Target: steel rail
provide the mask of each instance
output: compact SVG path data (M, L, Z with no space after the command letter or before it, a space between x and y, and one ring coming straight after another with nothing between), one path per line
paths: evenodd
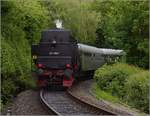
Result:
M76 96L71 93L70 89L68 89L67 92L70 97L72 97L72 99L76 100L76 101L81 103L92 108L93 109L103 112L104 115L117 115L117 114L111 111L109 111L103 108L96 107L96 106L92 104L87 101L85 101Z
M92 104L87 103L72 95L69 91L63 92L61 90L60 95L59 94L59 93L60 92L55 93L58 94L58 95L55 96L55 94L54 92L54 94L50 91L49 92L47 91L41 90L40 93L40 99L43 106L44 104L44 107L51 112L56 115L81 115L79 114L84 115L117 115L112 112L107 111L103 109L101 109L92 105ZM54 96L53 97L49 97L48 94L53 95L54 95ZM53 100L58 102L56 103L54 103L50 101ZM59 96L60 96L60 100L59 97ZM67 109L69 108L70 110ZM60 101L58 101L59 99ZM59 108L56 108L57 107Z
M41 103L45 109L49 112L51 112L55 115L60 115L60 113L56 111L53 107L52 108L44 98L44 90L42 90L44 89L40 90L40 99Z

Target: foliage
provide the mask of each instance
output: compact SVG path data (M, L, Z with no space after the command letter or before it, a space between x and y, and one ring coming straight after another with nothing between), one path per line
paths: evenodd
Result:
M148 112L148 90L149 87L148 82L148 71L145 71L139 68L125 64L119 63L115 63L117 64L109 65L105 65L101 68L95 71L94 79L95 79L99 88L104 91L107 92L112 95L117 97L122 101L126 102L130 105L143 111Z
M13 80L9 79L5 80L3 80L2 85L2 90L1 88L2 94L1 92L2 96L1 95L2 98L2 104L3 104L7 103L10 97L12 97L16 90L15 84L14 84Z
M52 0L50 1L46 1L46 5L48 8L50 19L56 20L54 19L62 19L63 21L64 27L71 30L73 34L74 37L80 42L94 45L95 43L96 34L95 33L98 21L98 13L92 10L90 5L91 1L86 1L86 2L78 0L68 0L66 4L66 0Z
M126 83L125 82L125 87L126 93L129 93L126 96L126 98L129 104L136 107L137 108L143 110L141 111L146 111L148 114L149 110L149 92L148 94L149 90L149 75L150 73L148 71L145 71L138 73L130 76Z
M134 108L135 106L132 105L132 106L128 104L126 104L128 103L121 100L116 96L114 96L111 94L99 88L98 84L97 83L93 83L91 87L92 87L91 90L92 94L99 100L104 101L106 100L107 102L108 100L110 105L112 102L112 105L116 105L118 107L123 106L127 109L130 110L131 108L131 111L135 111L136 115L139 116L146 116L147 114Z
M98 84L101 89L109 92L113 95L115 96L119 96L121 99L125 95L124 84L129 75L131 75L140 71L141 70L132 66L128 66L127 64L117 63L118 64L114 64L111 66L105 65L97 70L95 73L94 77L97 81Z
M93 3L93 7L92 8L98 12L100 12L99 24L96 32L97 34L97 46L100 47L117 48L125 50L127 54L127 62L131 64L137 65L144 68L148 68L149 61L148 57L149 55L148 51L149 31L148 26L149 28L149 13L148 2L147 0L143 1L121 1L117 0L109 1L101 1L97 0L97 1Z
M106 92L105 91L100 89L97 83L95 83L94 85L93 83L92 90L92 91L97 99L105 99L106 100L114 103L118 102L122 103L119 101L119 98L112 96L110 93Z
M40 2L27 0L26 1L22 0L17 0L19 1L2 1L2 6L1 4L2 10L2 16L1 20L2 32L2 72L2 103L6 104L8 99L10 98L10 95L12 95L16 93L16 91L24 90L26 89L34 86L34 81L32 81L32 79L30 75L31 71L31 49L30 45L32 41L38 41L40 38L41 30L46 27L48 21L47 10L43 7L42 7Z

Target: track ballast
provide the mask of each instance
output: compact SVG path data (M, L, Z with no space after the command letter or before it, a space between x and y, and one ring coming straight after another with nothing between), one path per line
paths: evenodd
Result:
M59 115L114 115L111 113L98 108L94 107L92 107L92 106L85 103L83 103L79 100L74 97L73 97L66 92L68 91L53 91L41 90L40 92L40 96L42 104L46 106L45 107L49 110L51 110L54 114Z

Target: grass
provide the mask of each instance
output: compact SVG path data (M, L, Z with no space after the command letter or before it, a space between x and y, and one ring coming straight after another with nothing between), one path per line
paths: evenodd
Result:
M94 94L96 98L100 100L100 99L104 99L108 101L110 101L114 103L119 102L117 103L121 103L121 101L119 100L120 99L116 97L111 95L111 94L108 93L100 89L96 83L95 82L92 86L92 91Z
M122 101L117 97L115 96L111 96L113 95L100 89L96 83L93 83L91 90L92 90L92 94L99 100L103 100L110 101L108 102L115 104L113 105L118 105L119 104L124 106L128 108L133 110L133 111L137 112L139 116L145 116L146 114L145 113L140 111L136 109L131 107L132 106L126 105L128 104Z

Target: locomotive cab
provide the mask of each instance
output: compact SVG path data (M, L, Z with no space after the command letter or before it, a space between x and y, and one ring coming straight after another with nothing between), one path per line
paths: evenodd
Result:
M71 34L70 30L60 29L52 29L50 30L46 30L42 32L41 40L40 41L38 45L32 45L32 52L33 60L37 67L38 71L38 80L39 86L56 85L61 85L65 87L67 87L71 86L74 80L73 73L77 65L78 50L77 43L71 35Z

